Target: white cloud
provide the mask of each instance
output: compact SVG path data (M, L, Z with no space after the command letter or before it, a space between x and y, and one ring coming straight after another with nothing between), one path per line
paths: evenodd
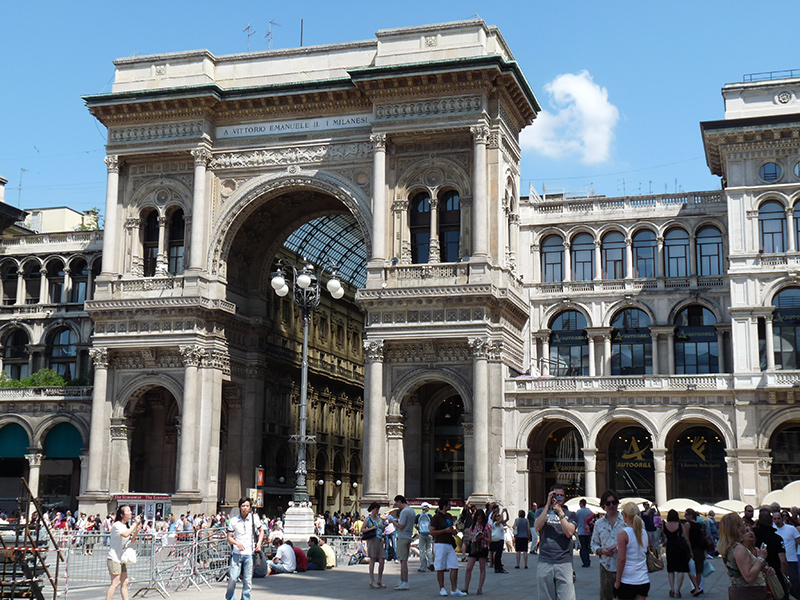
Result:
M520 142L523 148L534 150L548 157L559 158L578 155L585 164L601 163L608 160L615 127L619 119L619 111L608 99L607 89L596 84L587 70L576 74L562 74L544 87L551 98L551 104L555 112L542 110L532 124L521 133Z

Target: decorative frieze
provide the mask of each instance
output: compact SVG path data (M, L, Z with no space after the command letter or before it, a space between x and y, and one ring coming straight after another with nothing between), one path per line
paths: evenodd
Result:
M351 162L370 158L372 153L372 144L368 142L348 142L350 143L322 144L308 146L273 149L264 149L241 152L218 153L213 156L209 165L212 170L241 169L261 167L312 164L342 162Z
M123 144L202 137L204 133L204 124L202 120L193 121L166 123L151 124L123 127L111 127L108 131L109 144Z
M375 120L387 120L447 116L480 112L482 108L482 98L478 96L470 96L466 97L456 97L375 105Z

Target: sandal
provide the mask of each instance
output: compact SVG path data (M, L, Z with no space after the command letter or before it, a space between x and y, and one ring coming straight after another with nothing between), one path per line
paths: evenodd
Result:
M680 591L676 591L675 593L675 597L680 598L682 598L682 595Z
M483 594L481 589L477 590L477 595L481 595Z
M378 587L384 589L387 587L386 584L385 584L381 582L381 583L378 584Z
M669 592L669 597L673 598L674 596L675 598L675 594L674 590L671 589Z

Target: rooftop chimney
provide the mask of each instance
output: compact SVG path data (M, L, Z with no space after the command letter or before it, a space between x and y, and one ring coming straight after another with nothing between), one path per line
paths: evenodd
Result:
M4 203L5 201L5 186L8 182L9 181L5 178L6 177L0 176L0 202Z

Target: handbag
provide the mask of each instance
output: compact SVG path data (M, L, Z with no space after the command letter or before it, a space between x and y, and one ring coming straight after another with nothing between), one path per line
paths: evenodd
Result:
M253 577L260 578L266 577L267 573L267 562L263 552L263 550L256 550L255 547L257 543L257 534L254 521L255 521L255 515L252 515L251 525L252 529L253 553L252 557L253 573Z
M772 569L765 571L765 575L767 586L774 600L786 600L788 593L788 583L785 576L781 571Z
M715 569L713 565L710 560L705 560L703 569L702 573L703 577L708 577L712 574L715 573Z
M663 570L665 565L659 549L654 546L649 544L646 551L646 561L648 572L650 573Z
M366 532L363 532L361 536L362 540L367 540L376 538L377 534L377 528Z
M127 547L123 552L120 558L120 563L125 564L136 564L137 560L137 556L135 550L131 547Z

